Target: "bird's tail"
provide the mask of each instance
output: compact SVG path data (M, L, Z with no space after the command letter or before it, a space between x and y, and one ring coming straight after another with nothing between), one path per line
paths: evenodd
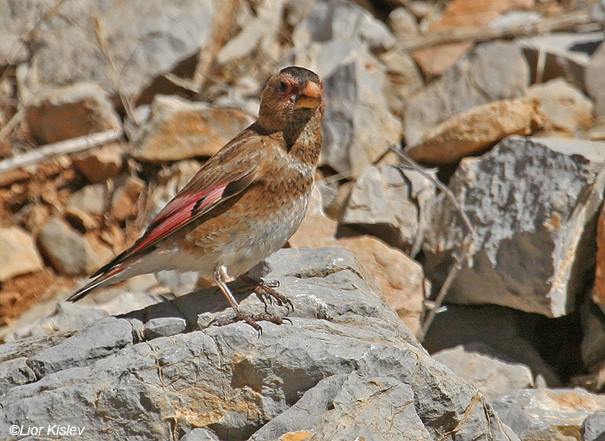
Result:
M66 299L67 301L74 302L86 296L92 291L97 288L113 284L123 280L123 269L119 266L107 272L99 275L84 286L79 289Z

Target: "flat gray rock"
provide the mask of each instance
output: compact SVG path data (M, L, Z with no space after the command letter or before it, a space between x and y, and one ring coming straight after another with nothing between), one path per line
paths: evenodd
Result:
M279 291L291 299L296 309L290 316L292 323L279 326L262 322L263 333L260 337L249 325L238 323L221 327L196 327L195 322L207 326L206 318L218 318L232 311L223 311L226 303L215 290L205 290L116 319L106 319L72 335L18 341L0 346L0 362L0 372L11 371L0 407L0 432L7 433L9 425L25 423L41 427L56 421L86 428L80 440L136 440L197 439L196 428L212 431L199 433L200 439L241 440L254 436L258 439L275 439L292 429L305 429L326 440L345 439L438 439L439 435L454 429L464 416L465 420L456 433L455 440L487 440L485 433L492 433L495 440L507 439L489 403L469 409L477 390L430 357L361 276L361 270L350 253L337 248L314 250L280 250L257 269L257 276L279 281ZM159 317L182 317L189 327L183 333L148 339L141 332L145 323ZM262 311L263 307L255 296L244 292L239 296L243 310ZM310 406L318 409L307 422L287 416ZM271 311L284 314L286 309L269 305ZM35 376L24 367L30 365Z
M576 141L548 140L512 137L502 141L488 153L480 157L464 159L448 184L476 230L474 266L465 266L458 274L448 295L448 302L471 304L496 304L552 317L559 317L574 311L576 297L582 293L594 259L595 235L595 218L601 203L605 182L603 151ZM460 246L467 233L457 211L443 194L435 198L435 211L432 216L433 223L424 245L426 274L436 286L440 286L454 254L460 252Z

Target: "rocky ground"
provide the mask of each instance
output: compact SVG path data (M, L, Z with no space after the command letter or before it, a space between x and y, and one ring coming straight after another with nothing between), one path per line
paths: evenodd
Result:
M605 3L585 0L357 0L180 0L105 0L0 0L0 339L0 439L10 435L11 425L33 428L54 424L85 428L79 439L238 440L605 440L605 38ZM247 325L212 326L212 321L230 313L219 294L197 275L166 272L137 278L95 294L75 305L62 302L91 273L134 240L145 225L212 154L256 116L259 90L267 76L286 64L301 64L323 77L327 103L322 156L314 196L302 226L284 249L254 270L256 275L281 281L279 289L295 303L290 325L264 324L261 339ZM259 301L241 286L242 303L251 310L263 310ZM60 435L29 432L6 439L59 439Z

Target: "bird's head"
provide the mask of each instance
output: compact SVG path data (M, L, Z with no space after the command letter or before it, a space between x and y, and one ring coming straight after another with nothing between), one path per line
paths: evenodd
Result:
M307 121L317 112L323 112L323 85L317 74L307 69L296 66L290 66L283 69L268 80L261 95L259 115L259 122L263 128L270 130L283 130L292 125L299 126Z

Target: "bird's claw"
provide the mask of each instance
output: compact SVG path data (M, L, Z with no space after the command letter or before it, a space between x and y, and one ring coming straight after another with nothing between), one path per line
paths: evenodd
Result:
M265 312L268 312L267 301L273 305L273 300L279 306L285 306L290 312L290 308L293 312L294 308L293 303L287 297L280 293L273 288L279 287L279 281L275 280L276 281L262 281L254 288L254 292L259 299L264 304Z
M292 324L292 322L288 317L283 318L266 312L262 313L254 314L238 311L233 317L213 320L211 323L215 326L223 326L234 323L241 322L245 322L257 331L259 338L262 334L262 326L257 322L261 321L265 321L273 323L277 325L281 325L286 321Z

